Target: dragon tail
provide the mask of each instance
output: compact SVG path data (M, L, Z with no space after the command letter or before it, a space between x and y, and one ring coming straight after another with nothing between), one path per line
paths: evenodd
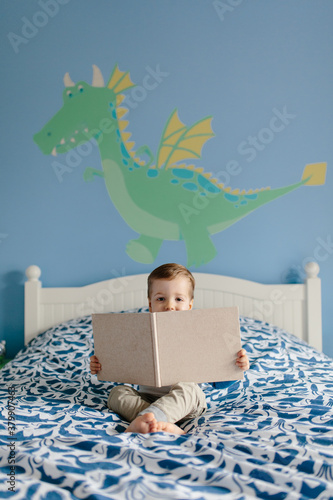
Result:
M307 164L304 169L301 181L303 181L305 185L311 185L316 186L325 184L326 172L327 163L325 162L322 163Z

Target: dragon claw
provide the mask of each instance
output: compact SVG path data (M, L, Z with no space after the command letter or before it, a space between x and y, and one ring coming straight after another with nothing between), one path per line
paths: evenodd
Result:
M91 182L94 180L94 176L103 177L104 177L104 172L100 170L95 169L91 167L87 167L84 172L83 175L84 180L87 182Z

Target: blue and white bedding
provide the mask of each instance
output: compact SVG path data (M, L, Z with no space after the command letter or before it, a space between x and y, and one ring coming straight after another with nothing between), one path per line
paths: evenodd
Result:
M113 384L99 381L89 373L89 358L93 351L91 316L59 325L38 336L0 372L1 410L0 433L0 498L54 500L80 498L92 500L113 499L160 499L206 500L224 497L231 499L263 498L268 499L333 499L333 361L294 337L270 325L241 317L242 342L250 360L250 370L246 372L244 380L235 382L227 387L206 384L204 388L209 408L204 415L184 425L187 434L180 436L160 433L143 435L123 433L127 424L106 408L107 395Z

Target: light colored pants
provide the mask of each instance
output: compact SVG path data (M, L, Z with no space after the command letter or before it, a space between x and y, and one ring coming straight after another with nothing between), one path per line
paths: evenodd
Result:
M170 391L162 397L158 397L145 393L140 393L130 386L124 385L115 386L110 392L107 403L108 408L118 414L129 422L131 422L140 414L146 413L151 410L154 413L157 420L163 420L172 423L180 422L200 416L207 408L205 396L200 387L194 383L178 383L171 387Z

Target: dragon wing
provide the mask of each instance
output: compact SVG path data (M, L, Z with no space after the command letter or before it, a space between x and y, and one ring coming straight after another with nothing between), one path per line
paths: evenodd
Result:
M163 132L157 154L157 168L167 168L177 162L190 158L200 159L203 145L208 139L214 136L211 126L212 117L208 117L196 122L193 126L189 127L182 123L178 116L177 109L175 109L170 116Z

